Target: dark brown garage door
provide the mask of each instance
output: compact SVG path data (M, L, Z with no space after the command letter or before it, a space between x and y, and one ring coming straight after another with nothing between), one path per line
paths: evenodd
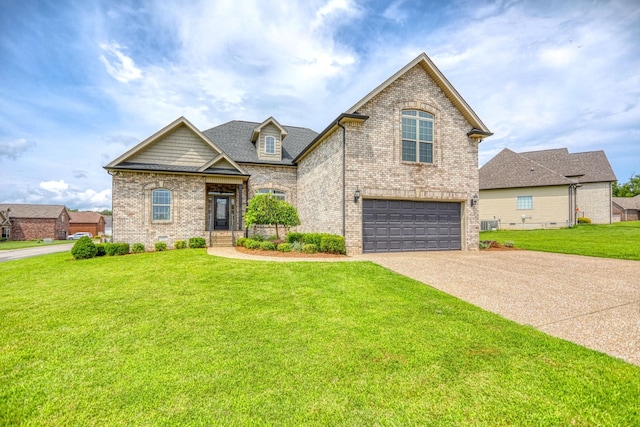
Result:
M363 253L378 252L425 251L456 250L461 250L461 203L385 200L379 200L363 199Z

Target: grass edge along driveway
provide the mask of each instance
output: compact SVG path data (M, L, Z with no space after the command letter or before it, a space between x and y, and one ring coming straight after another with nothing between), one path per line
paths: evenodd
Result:
M231 260L208 256L204 250L184 250L73 261L69 254L57 254L0 264L0 424L19 425L374 425L639 425L637 397L640 393L640 368L507 320L371 263L283 263Z
M520 230L508 230L488 231L480 233L480 240L493 240L503 243L507 241L513 242L517 248L538 251L571 254L618 259L640 260L640 221L622 222L604 225L580 225L572 228L552 229Z

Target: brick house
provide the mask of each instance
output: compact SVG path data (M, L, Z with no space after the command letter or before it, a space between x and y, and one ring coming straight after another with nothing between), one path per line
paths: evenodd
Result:
M492 224L498 228L509 229L552 228L565 227L574 225L579 217L588 217L595 224L610 224L613 218L612 207L612 184L616 178L604 151L571 153L565 148L519 153L505 148L479 170L480 188L480 218L483 224Z
M612 197L612 205L614 220L621 221L636 221L640 220L640 194L633 197Z
M69 234L73 234L77 232L88 232L95 236L105 235L105 220L101 214L97 212L69 212L70 216Z
M0 204L0 210L4 219L2 228L3 236L8 240L29 240L49 238L60 240L65 240L69 232L69 213L65 206L61 205L14 204Z
M429 250L474 250L478 248L478 142L492 134L485 125L424 52L333 121L320 134L306 128L282 125L272 116L261 123L232 121L201 132L183 116L106 165L105 169L112 175L113 197L113 240L152 245L157 241L173 242L199 236L207 238L210 244L231 242L231 235L244 235L243 214L248 200L257 193L270 192L294 205L300 214L302 232L327 232L345 236L348 253Z

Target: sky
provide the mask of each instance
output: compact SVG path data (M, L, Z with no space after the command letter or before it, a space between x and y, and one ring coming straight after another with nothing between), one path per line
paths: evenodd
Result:
M572 152L604 150L621 184L640 171L640 3L636 0L601 1L579 0L430 1L320 0L224 0L72 1L0 0L0 203L32 203L63 204L72 209L93 210L111 209L111 179L103 166L182 115L202 131L234 119L261 122L272 115L283 125L307 127L318 132L377 86L424 51L494 134L480 144L480 166L506 147L517 152L566 147Z

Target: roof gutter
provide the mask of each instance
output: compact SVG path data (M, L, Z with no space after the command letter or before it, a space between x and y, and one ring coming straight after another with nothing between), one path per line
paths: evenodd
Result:
M340 119L338 118L335 123L338 127L342 128L342 199L342 236L346 238L346 130L345 126L340 123Z

